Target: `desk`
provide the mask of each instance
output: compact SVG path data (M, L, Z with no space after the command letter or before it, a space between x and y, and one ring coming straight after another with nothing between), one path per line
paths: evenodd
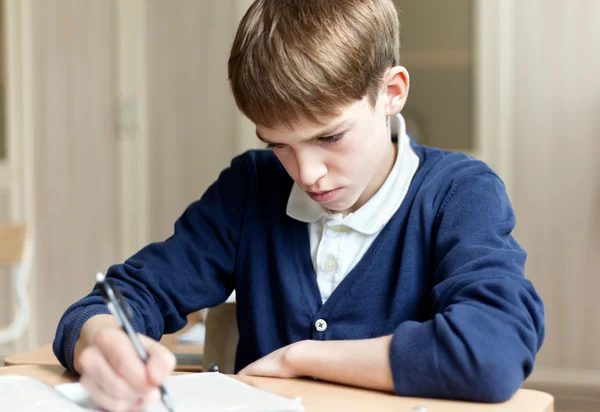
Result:
M37 348L31 351L12 355L4 358L4 366L31 365L56 366L61 366L58 360L55 356L52 350L52 345L50 344ZM177 341L178 336L183 333L192 326L189 322L188 325L180 331L174 334L164 335L160 342L176 355L203 355L203 345L198 345L182 344ZM178 363L176 367L176 371L195 372L202 372L202 360L198 363Z
M412 412L416 406L426 406L430 412L554 412L553 399L550 395L537 391L521 389L509 402L501 404L480 404L439 400L399 397L390 394L309 380L295 379L284 379L253 377L230 376L255 387L285 396L292 397L299 396L302 400L306 412L321 412L337 410L348 412L359 411L397 412L401 411ZM32 377L52 386L76 381L76 377L61 367L45 365L25 365L0 368L0 375L20 375Z

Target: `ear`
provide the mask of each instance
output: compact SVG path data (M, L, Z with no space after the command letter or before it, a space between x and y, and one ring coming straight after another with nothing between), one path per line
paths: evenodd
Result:
M401 66L395 66L388 70L384 78L383 86L385 94L386 94L385 107L386 116L392 116L401 112L406 102L409 89L409 75L407 69Z

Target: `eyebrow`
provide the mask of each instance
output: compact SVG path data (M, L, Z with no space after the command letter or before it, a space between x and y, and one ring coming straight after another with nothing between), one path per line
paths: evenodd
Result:
M328 127L322 130L310 137L305 140L311 140L319 138L326 137L333 135L335 131L345 128L349 122L348 120L343 120L343 121ZM265 138L259 134L258 130L254 130L258 139L267 144L271 144L275 143Z

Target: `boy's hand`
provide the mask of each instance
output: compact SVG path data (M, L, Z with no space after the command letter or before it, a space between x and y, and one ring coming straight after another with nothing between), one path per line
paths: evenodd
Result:
M270 377L287 378L292 378L301 376L297 368L297 359L301 359L302 346L303 342L297 342L279 349L258 360L247 366L237 374L242 375Z
M174 369L176 363L174 355L166 348L159 343L143 335L138 335L148 354L149 360L145 365L140 359L125 332L120 328L114 325L108 325L108 319L104 317L103 328L98 328L99 322L93 318L89 319L90 324L86 323L83 328L75 350L75 368L81 375L80 382L89 393L94 404L104 410L118 412L142 410L146 406L160 399L158 388Z

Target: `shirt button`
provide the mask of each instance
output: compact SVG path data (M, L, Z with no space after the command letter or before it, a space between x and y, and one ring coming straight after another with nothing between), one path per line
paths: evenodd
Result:
M315 326L316 330L322 332L326 330L327 328L327 323L326 321L322 319L318 319L315 323Z
M327 272L333 272L337 270L337 262L332 258L328 258L324 263L324 270Z

